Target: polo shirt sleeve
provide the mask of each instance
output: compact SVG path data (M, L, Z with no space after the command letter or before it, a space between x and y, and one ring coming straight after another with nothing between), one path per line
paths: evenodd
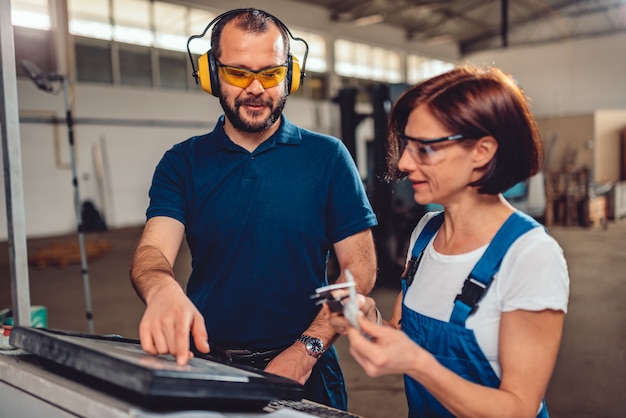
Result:
M364 187L356 166L348 150L342 142L338 142L337 150L336 163L331 174L330 185L328 224L328 234L333 244L359 232L377 225L377 220L365 191Z
M165 153L155 169L149 193L150 202L146 214L147 219L159 216L164 216L176 219L185 225L187 209L184 175L185 160L182 154L180 145L177 145Z

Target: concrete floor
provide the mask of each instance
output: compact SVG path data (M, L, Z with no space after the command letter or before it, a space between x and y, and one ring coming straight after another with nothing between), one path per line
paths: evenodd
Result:
M548 407L552 418L602 417L626 417L626 407L623 394L626 383L626 273L626 218L616 222L610 222L608 228L552 227L550 231L563 247L569 265L571 281L571 297L559 359L547 395ZM137 338L137 328L144 307L136 296L128 281L129 259L142 228L127 228L107 232L85 234L86 242L106 240L112 244L112 252L90 261L88 270L96 334L119 334L128 338ZM50 328L87 332L83 286L79 264L62 267L29 268L31 305L45 305L48 310L48 324ZM401 376L389 376L374 378L367 377L349 355L345 338L340 338L336 343L341 359L348 386L350 412L369 418L404 417L407 413ZM7 243L0 244L0 310L11 305ZM379 286L372 292L386 318L389 312L398 290ZM77 242L76 234L28 241L29 254L52 244ZM185 277L189 263L189 254L185 247L181 253L175 269L179 277Z

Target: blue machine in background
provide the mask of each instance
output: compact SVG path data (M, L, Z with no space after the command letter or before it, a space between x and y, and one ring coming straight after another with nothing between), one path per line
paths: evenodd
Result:
M545 180L543 172L539 173L527 180L517 184L502 194L514 207L538 220L544 220L546 209L546 201Z

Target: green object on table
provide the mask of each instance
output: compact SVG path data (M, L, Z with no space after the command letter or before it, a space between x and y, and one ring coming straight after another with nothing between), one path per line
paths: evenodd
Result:
M47 308L44 306L36 305L31 307L31 326L37 328L47 328ZM5 308L7 309L0 310L0 325L14 326L14 319L12 311L10 308Z

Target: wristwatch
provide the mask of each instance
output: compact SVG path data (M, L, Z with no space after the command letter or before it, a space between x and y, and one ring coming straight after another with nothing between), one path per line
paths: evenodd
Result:
M324 345L323 341L317 338L306 335L301 335L296 341L304 343L307 351L309 355L315 358L319 358L325 351L324 349Z

